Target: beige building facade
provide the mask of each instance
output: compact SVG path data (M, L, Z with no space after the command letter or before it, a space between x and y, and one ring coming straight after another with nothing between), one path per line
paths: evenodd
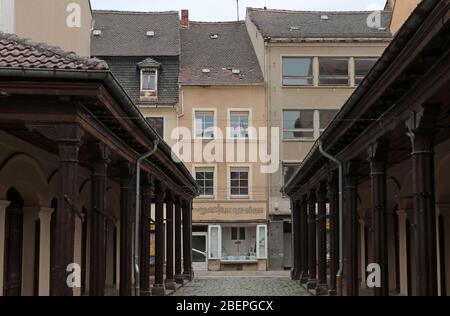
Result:
M373 32L360 25L361 21L365 21L370 12L356 14L348 13L326 13L255 9L248 9L246 22L248 31L264 75L267 89L266 96L268 107L268 126L277 127L279 132L280 165L277 172L269 174L268 185L270 222L269 227L270 236L269 245L270 268L275 269L283 269L291 266L291 253L290 200L279 191L303 160L323 131L352 93L365 74L382 54L391 39L384 30ZM299 29L310 23L320 23L314 29L305 31L311 34L296 35ZM354 32L367 32L363 40L362 34L352 34L352 28L340 31L346 20L350 26L354 22ZM381 19L385 26L389 22L391 16L384 12ZM276 19L281 22L273 24L269 23L269 19Z
M38 1L20 0L0 0L0 31L8 33L13 33L21 37L28 38L36 42L44 42L50 45L60 47L66 51L72 51L81 56L86 57L90 57L90 41L92 22L92 14L89 0L42 0Z

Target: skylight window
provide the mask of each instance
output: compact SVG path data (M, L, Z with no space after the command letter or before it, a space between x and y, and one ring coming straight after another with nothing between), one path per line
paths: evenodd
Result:
M96 36L100 36L102 33L102 31L100 30L93 30L93 35Z
M321 20L329 20L330 19L328 15L321 15Z
M217 34L211 34L210 37L210 39L218 39L219 35Z

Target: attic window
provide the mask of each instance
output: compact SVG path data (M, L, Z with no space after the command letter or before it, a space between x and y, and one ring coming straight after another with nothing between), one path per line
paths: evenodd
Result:
M321 20L329 20L330 19L328 15L321 15Z
M147 37L154 37L155 35L155 31L147 31L146 34Z
M210 39L218 39L219 35L217 34L211 34L210 37Z
M157 94L158 86L158 70L154 68L143 68L140 72L141 79L140 96L140 101L156 101L158 93Z
M100 30L93 30L93 35L96 36L100 36L102 33L102 31Z

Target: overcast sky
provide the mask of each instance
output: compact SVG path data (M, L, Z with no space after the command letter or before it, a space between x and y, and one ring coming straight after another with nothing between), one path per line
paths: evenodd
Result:
M190 20L197 21L225 21L236 20L237 14L236 0L91 0L93 9L119 10L136 11L162 11L190 9ZM265 7L275 9L314 10L322 11L337 10L381 10L386 2L386 0L239 0L240 6L240 17L242 20L245 16L245 7Z

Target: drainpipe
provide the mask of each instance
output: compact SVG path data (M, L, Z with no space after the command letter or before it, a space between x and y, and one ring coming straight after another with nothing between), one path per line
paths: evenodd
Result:
M322 141L319 141L319 150L321 154L338 165L339 167L339 269L337 273L337 295L342 297L343 289L343 272L344 267L343 258L343 245L344 241L343 228L343 220L344 216L343 213L343 163L339 160L328 153L324 151Z
M137 159L136 164L136 195L135 208L136 206L135 213L135 233L134 254L135 260L134 264L135 268L135 296L140 296L140 268L139 270L140 258L139 240L140 232L140 170L141 162L148 158L156 153L160 141L157 137L154 143L153 149Z

